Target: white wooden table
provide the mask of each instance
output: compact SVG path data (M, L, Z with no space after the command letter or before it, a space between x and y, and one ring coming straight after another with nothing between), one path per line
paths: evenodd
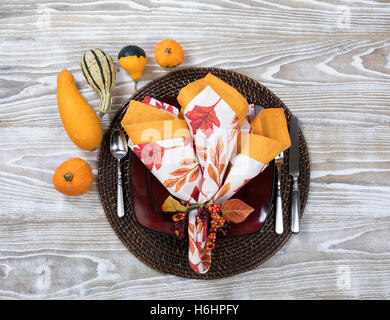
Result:
M384 0L337 1L301 0L184 1L180 0L94 1L41 1L2 1L0 5L0 299L182 299L237 299L390 298L390 4ZM95 185L90 192L80 198L70 198L56 192L51 182L54 170L63 161L73 157L81 157L90 163L96 173L98 152L84 152L73 145L62 126L56 103L56 75L64 66L73 72L83 95L97 109L98 99L81 74L79 60L85 50L94 47L105 48L115 59L120 48L128 44L135 44L144 48L149 58L140 87L167 72L155 63L153 53L155 44L165 38L174 38L183 45L186 57L182 66L214 66L238 71L257 80L275 92L300 119L310 151L312 169L310 194L299 235L293 237L281 251L255 270L226 279L213 281L188 280L158 273L137 260L120 242L105 217ZM105 129L118 108L132 93L133 83L122 69L118 74L113 111L102 121Z

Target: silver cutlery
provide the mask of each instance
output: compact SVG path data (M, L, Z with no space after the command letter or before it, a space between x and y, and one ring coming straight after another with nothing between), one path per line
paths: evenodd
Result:
M291 198L291 220L292 218L291 227L291 231L294 233L299 233L300 229L299 212L300 214L300 201L298 180L299 174L299 119L295 116L290 117L290 130L291 146L289 150L289 175L293 178Z
M123 157L125 157L128 151L128 147L127 142L125 136L121 130L117 129L111 133L110 148L111 153L118 161L118 168L117 201L117 213L118 217L123 217L125 213L124 208L123 192L122 185L122 176L120 166L120 162Z
M275 231L278 235L283 233L283 208L282 204L281 187L281 167L283 163L284 159L283 153L282 151L275 159L275 164L277 168L277 185L276 204L276 208L275 227Z

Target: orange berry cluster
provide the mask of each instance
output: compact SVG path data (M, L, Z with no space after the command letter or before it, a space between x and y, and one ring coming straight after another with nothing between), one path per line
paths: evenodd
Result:
M218 229L223 227L225 223L225 219L219 214L222 210L220 205L208 203L207 206L210 213L211 220L210 225L207 243L206 242L206 246L203 250L203 252L210 252L214 249L215 245L216 235Z
M178 213L177 213L172 216L172 220L175 222L177 222L185 219L186 216L184 212L180 212Z
M188 226L188 219L185 214L186 213L180 212L178 213L173 215L172 218L175 224L175 234L178 238L182 239L185 237Z

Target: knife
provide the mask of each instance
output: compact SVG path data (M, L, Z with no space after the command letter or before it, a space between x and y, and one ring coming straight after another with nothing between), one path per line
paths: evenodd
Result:
M291 146L289 150L289 175L291 175L293 179L292 187L291 200L291 220L292 218L291 227L291 231L294 233L299 233L300 229L299 223L299 219L300 203L298 180L299 174L299 122L297 117L293 115L290 120L290 128Z

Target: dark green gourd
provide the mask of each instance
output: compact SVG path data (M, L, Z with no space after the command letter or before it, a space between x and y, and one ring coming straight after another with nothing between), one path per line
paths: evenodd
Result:
M131 77L135 82L135 90L137 90L137 84L141 77L144 69L146 65L147 59L145 52L142 48L134 45L129 45L122 48L118 55L118 61L120 65Z

